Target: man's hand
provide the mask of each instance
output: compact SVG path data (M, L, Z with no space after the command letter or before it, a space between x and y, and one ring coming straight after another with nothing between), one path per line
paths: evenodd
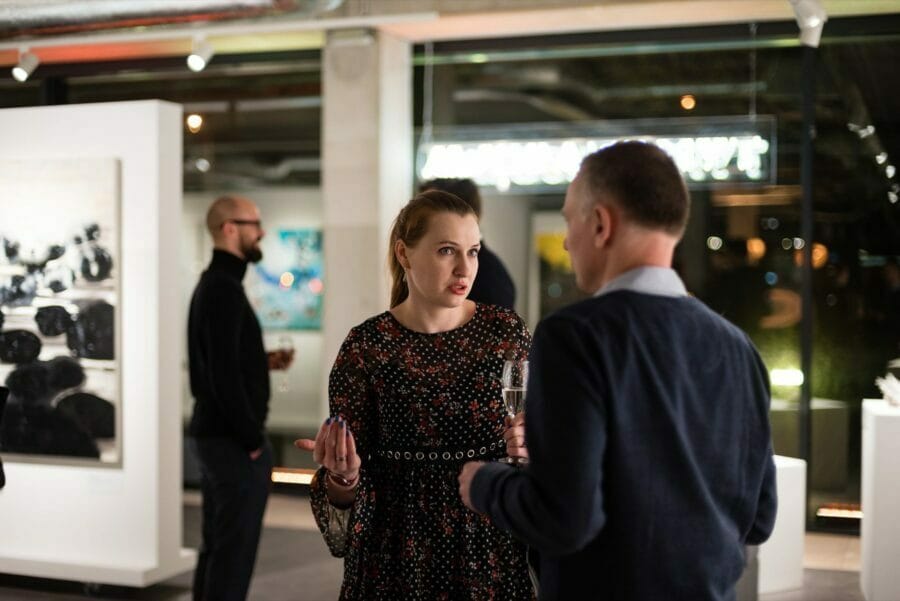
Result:
M249 455L252 461L256 460L261 456L263 451L262 447L259 448L253 451L249 452Z
M292 364L294 357L294 350L285 350L284 349L267 352L268 364L269 370L276 371L288 369Z
M485 462L467 462L463 467L458 477L459 485L459 490L461 498L466 507L473 511L478 512L473 506L471 500L471 483L476 473Z
M524 412L520 412L513 417L505 416L504 421L506 428L504 432L504 438L506 442L507 455L510 457L521 458L527 460L529 456L525 441L525 416Z

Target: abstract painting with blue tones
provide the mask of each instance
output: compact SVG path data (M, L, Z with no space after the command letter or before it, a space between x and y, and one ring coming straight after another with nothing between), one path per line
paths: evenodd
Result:
M263 259L249 270L246 285L248 295L263 328L271 330L284 329L317 330L321 328L322 301L324 288L322 253L322 233L320 229L304 228L300 229L279 229L262 240Z

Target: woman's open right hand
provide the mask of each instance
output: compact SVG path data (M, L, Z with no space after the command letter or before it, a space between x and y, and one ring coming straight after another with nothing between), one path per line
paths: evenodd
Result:
M329 417L322 425L315 439L301 439L295 440L294 444L297 448L312 452L314 461L321 465L334 474L346 480L351 481L355 480L359 474L361 459L357 452L354 437L343 417L339 416L333 418Z

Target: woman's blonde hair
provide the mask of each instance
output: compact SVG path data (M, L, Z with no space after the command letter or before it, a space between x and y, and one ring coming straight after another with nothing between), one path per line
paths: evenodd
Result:
M414 247L427 233L431 217L440 213L450 213L462 216L471 215L478 219L471 206L458 197L450 193L432 189L419 193L401 210L393 224L390 237L388 260L392 281L390 308L400 305L408 296L409 292L404 270L397 257L395 249L398 240L402 240L407 247Z

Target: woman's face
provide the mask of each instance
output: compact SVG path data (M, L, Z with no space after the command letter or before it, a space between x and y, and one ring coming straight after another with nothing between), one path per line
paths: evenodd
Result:
M401 264L406 270L410 297L415 303L450 308L461 306L469 293L478 269L478 253L480 249L480 231L476 218L472 215L461 216L454 213L445 212L432 215L429 219L427 233L414 247L406 246L402 241L398 241L396 251Z

